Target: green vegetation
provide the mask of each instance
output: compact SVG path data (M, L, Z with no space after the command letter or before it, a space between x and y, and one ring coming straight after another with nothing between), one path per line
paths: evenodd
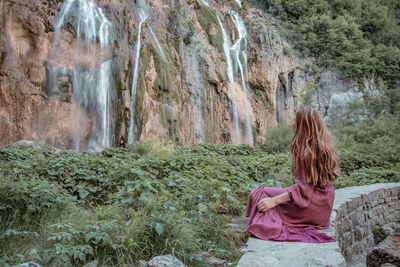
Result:
M199 14L198 19L200 24L207 34L210 42L213 46L217 48L219 52L223 52L223 38L222 34L216 13L209 8L203 5L199 5Z
M384 79L389 87L394 87L395 81L399 78L400 68L400 2L395 0L356 0L352 1L338 0L273 0L267 1L251 0L257 5L271 12L282 20L287 30L287 35L294 43L296 48L305 54L315 56L322 66L338 68L346 77L356 78L371 77L380 77Z
M290 186L294 181L291 171L291 158L287 148L291 137L290 126L279 127L268 134L270 140L277 140L275 144L252 147L245 145L240 146L207 144L185 147L161 144L156 142L140 142L129 148L109 148L97 153L81 153L69 151L54 154L50 148L35 149L28 147L5 146L0 148L0 262L3 266L33 260L44 265L65 266L82 265L95 259L103 266L128 264L135 265L141 260L147 260L157 255L172 253L191 266L205 266L204 260L196 255L203 251L208 251L213 255L234 263L241 255L239 250L245 241L245 236L225 226L235 216L243 216L248 194L252 188L260 185L282 187ZM398 154L393 155L396 159L379 152L362 151L361 144L370 140L360 138L360 150L341 150L341 176L336 183L336 187L382 182L400 181ZM385 139L385 144L393 144ZM371 129L364 129L372 134Z
M293 137L293 131L291 125L285 124L279 124L277 127L273 128L267 132L265 138L265 142L262 146L265 151L269 153L284 153L289 151L290 149L290 144Z

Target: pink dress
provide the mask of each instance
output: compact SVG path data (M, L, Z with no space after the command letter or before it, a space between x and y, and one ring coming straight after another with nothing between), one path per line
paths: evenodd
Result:
M316 231L316 229L325 229L329 227L329 221L334 199L334 188L332 184L322 187L314 187L312 184L306 183L306 178L300 170L298 175L294 175L297 183L287 188L277 188L260 186L251 191L246 210L246 216L249 217L248 224L245 231L256 237L264 240L285 241L296 241L312 243L335 242L334 238L323 233ZM274 197L285 192L287 191L291 200L263 213L258 211L257 204L261 199Z

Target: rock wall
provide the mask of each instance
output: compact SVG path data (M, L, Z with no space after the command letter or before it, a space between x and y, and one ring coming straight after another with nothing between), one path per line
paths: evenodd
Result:
M394 184L382 185L378 184L364 187L354 187L341 189L341 195L334 201L342 204L335 209L331 217L333 226L336 230L336 238L343 254L347 262L361 262L365 264L367 253L379 242L375 242L376 236L374 236L374 230L381 228L386 228L394 230L400 223L400 184Z
M287 122L291 120L297 107L303 103L304 96L318 81L317 76L309 74L314 61L299 57L282 35L283 30L275 18L244 0L242 9L233 1L210 0L208 8L201 0L154 0L147 3L150 9L149 16L142 27L139 74L136 96L134 135L136 140L157 138L185 145L205 142L234 143L234 96L227 78L226 61L224 57L222 31L217 19L218 15L231 41L237 39L238 33L229 14L231 10L237 11L243 19L248 33L248 77L247 81L250 120L254 144L263 142L266 131L281 122ZM103 60L112 60L112 78L116 93L114 106L118 112L112 115L113 145L123 145L127 143L129 125L132 79L139 18L136 1L101 0L97 2L113 25L113 44L99 52L99 43L93 43L84 55L74 55L74 48L81 42L76 37L76 29L70 23L61 32L62 51L56 54L56 62L67 72L56 80L61 91L55 93L51 91L49 66L56 63L51 51L55 36L55 27L63 2L58 0L20 0L0 0L1 13L0 48L0 146L24 139L33 140L38 143L47 143L60 148L74 148L75 135L88 136L96 118L92 111L80 108L74 94L72 70L78 65L94 70L100 64L98 54L102 54ZM246 103L241 79L236 65L234 72L237 104L241 139L236 143L248 143L249 134L246 128ZM326 106L333 93L325 93L326 97L321 99L321 113L326 112ZM319 98L314 98L314 102L318 104ZM322 86L320 92L327 91Z

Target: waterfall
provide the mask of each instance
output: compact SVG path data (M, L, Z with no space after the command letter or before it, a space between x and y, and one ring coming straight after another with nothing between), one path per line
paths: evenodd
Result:
M163 50L158 40L158 39L151 26L148 25L148 27L150 31L151 35L153 39L156 44L156 46L161 57L164 63L166 60L166 58Z
M139 66L141 43L141 37L142 25L148 17L149 13L149 8L143 0L137 0L137 7L139 19L137 39L135 58L135 64L133 74L133 80L131 90L130 114L130 120L128 134L128 143L131 144L134 142L134 122L136 102L136 94L137 84L139 73Z
M216 14L223 36L224 41L223 46L224 54L226 62L226 71L232 94L232 103L234 127L234 134L233 143L238 144L242 143L242 139L239 126L239 113L237 103L237 94L235 84L235 74L237 71L234 67L239 68L243 91L245 108L244 106L245 122L245 134L247 138L246 143L253 145L253 138L250 113L249 110L249 103L247 93L248 70L247 67L247 31L244 22L236 11L230 11L230 16L234 24L239 35L239 38L235 40L233 44L231 42L218 14ZM206 0L202 0L203 4L210 8L209 4ZM240 0L235 0L239 7L243 7Z
M237 4L239 7L240 8L242 8L242 5L241 0L235 0Z
M210 6L207 0L201 0L203 4L210 8Z
M241 74L242 87L244 91L245 111L245 124L248 144L253 145L253 138L249 108L247 93L248 92L247 87L248 76L247 61L247 31L245 25L243 21L237 12L231 11L230 13L232 21L233 21L237 30L239 34L239 39L237 39L231 49L235 58L235 62L238 66Z
M92 116L92 126L88 134L83 134L84 130L80 130L81 134L74 134L74 145L76 150L81 150L98 151L105 147L112 146L112 136L113 126L112 119L113 101L115 98L115 94L111 72L112 70L112 56L105 57L103 51L113 43L110 37L111 23L108 21L101 8L97 7L93 0L66 0L63 5L55 28L55 37L50 54L49 60L50 64L49 69L49 91L52 93L59 93L58 78L66 75L71 72L72 79L73 101L77 106L77 108L85 110L88 116ZM76 33L76 39L73 58L73 64L70 71L59 60L61 48L61 30L68 24L73 25ZM82 124L82 118L72 118L79 127L84 128Z
M232 48L231 42L225 30L218 14L217 13L217 18L220 25L223 36L223 40L224 40L223 46L224 54L226 62L226 70L229 84L231 88L232 94L232 106L233 110L234 130L234 135L233 142L234 144L238 144L241 142L241 138L239 126L239 116L237 104L235 83L234 78L233 67L231 53L231 46Z

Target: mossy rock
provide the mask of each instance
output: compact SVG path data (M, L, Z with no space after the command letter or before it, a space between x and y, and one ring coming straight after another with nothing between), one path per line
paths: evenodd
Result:
M216 13L211 10L207 7L202 5L199 8L200 13L198 17L199 22L204 31L206 32L210 42L214 47L216 47L219 52L223 52L223 38L222 34ZM213 33L212 32L212 27L215 27L215 34Z

